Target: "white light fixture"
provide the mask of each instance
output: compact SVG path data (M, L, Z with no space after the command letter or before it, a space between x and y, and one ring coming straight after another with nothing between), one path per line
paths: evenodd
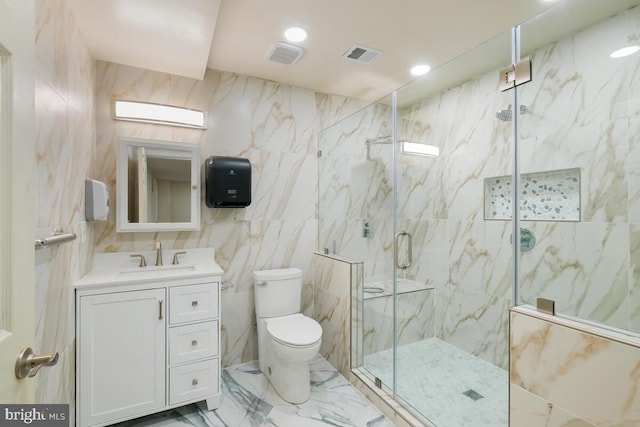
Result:
M640 46L636 45L632 45L634 46L628 46L617 50L611 53L610 56L612 58L621 58L627 56L628 56L637 52L640 51Z
M426 144L407 141L401 141L401 150L403 154L418 155L432 157L439 157L439 147Z
M303 28L297 27L289 27L284 33L285 38L289 41L294 42L301 42L307 39L307 32Z
M420 64L413 67L412 67L410 71L412 75L416 76L420 76L425 74L429 72L431 67L425 64Z
M206 112L168 105L131 101L114 100L113 107L113 118L117 120L133 121L175 126L206 129Z

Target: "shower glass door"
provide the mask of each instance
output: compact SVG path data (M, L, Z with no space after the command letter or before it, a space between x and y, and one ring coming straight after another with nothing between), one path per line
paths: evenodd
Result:
M395 396L438 427L480 426L508 427L508 309L513 303L513 260L510 240L511 216L493 216L492 203L500 203L499 199L487 199L487 185L495 185L504 201L509 203L511 196L507 183L513 171L513 123L510 118L513 93L499 91L498 71L511 63L511 45L512 33L508 31L398 90L395 146L396 194L395 321L396 365Z

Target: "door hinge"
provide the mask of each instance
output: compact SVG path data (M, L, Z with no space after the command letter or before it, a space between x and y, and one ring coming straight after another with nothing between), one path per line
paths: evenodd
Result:
M317 156L318 158L322 157L322 151L320 150L317 151Z
M499 71L499 91L506 91L523 84L530 82L532 79L532 64L530 58L526 58L514 64L512 64L504 68Z

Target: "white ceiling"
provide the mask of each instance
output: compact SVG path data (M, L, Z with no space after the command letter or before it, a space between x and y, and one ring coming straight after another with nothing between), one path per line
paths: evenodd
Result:
M290 84L323 92L370 100L376 100L414 79L408 71L416 63L426 63L434 68L552 6L554 2L538 0L207 0L68 0L95 58L195 78L202 78L207 67ZM283 31L291 25L304 27L310 35L306 41L297 44L306 50L300 62L288 66L265 59L275 42L284 41ZM370 64L362 64L342 59L342 55L356 43L379 50L384 54Z
M67 0L75 16L81 31L96 59L164 72L199 79L203 78L206 68L218 16L220 0Z
M427 63L433 68L537 13L551 3L538 0L386 0L222 0L218 22L208 62L209 68L246 74L330 93L371 100L376 100L415 78L408 71L416 63ZM288 66L265 60L266 55L275 42L284 41L283 32L291 24L307 29L309 36L306 41L298 44L306 50L305 55L298 63ZM345 60L341 57L354 43L383 51L383 55L370 64L362 64Z

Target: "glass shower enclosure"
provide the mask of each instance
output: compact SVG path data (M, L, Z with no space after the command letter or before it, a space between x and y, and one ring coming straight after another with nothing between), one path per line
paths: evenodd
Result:
M427 425L442 427L508 426L509 308L520 303L535 306L538 298L553 300L558 314L628 331L640 332L637 274L634 267L640 245L635 216L640 212L638 178L640 120L640 54L614 60L608 54L624 45L640 44L640 8L637 1L622 1L566 0L545 13L485 43L319 133L319 251L363 262L363 280L354 287L352 369L377 385ZM532 82L501 92L501 70L530 57Z
M489 56L491 61L475 61L478 79L467 81L457 70L463 65L456 60L430 73L428 78L412 83L320 133L319 228L321 251L363 261L364 281L357 289L357 343L356 366L383 389L439 426L460 426L484 412L487 426L507 425L507 376L508 350L507 317L512 298L511 246L508 241L511 221L485 221L483 182L477 176L499 176L512 174L512 131L510 123L494 119L495 111L508 108L512 94L497 91L493 61L510 62L510 31L478 48L475 57Z

